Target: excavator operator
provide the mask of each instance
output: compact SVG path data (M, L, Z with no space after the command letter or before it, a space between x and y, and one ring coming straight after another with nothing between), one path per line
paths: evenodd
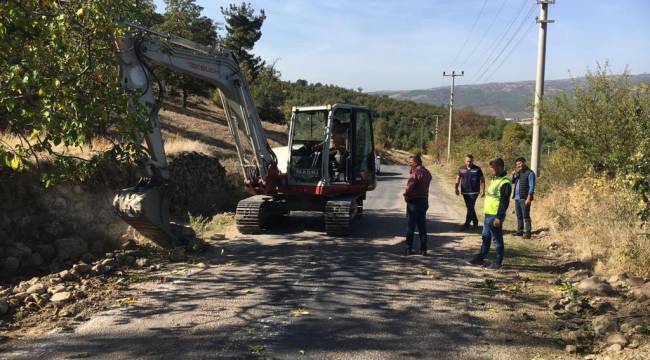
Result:
M346 164L348 155L347 146L347 142L349 123L344 124L338 119L334 117L332 125L332 132L330 154L330 161L335 162L335 169L338 174L345 174L346 170Z
M332 124L332 133L331 137L329 159L330 157L330 162L336 164L330 169L336 172L336 176L331 175L339 180L337 175L345 174L348 154L347 147L347 142L349 123L342 123L338 118L334 118ZM322 150L323 143L313 145L313 151Z

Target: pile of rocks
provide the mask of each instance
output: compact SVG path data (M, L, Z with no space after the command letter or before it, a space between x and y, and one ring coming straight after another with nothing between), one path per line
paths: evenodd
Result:
M591 275L588 270L570 270L553 283L563 290L561 297L550 300L549 305L559 319L554 326L569 352L578 352L586 354L585 359L596 359L595 353L618 353L628 349L635 349L650 342L650 280L637 277L629 277L625 274L616 275L606 279Z
M172 197L171 214L176 217L185 217L188 212L192 214L211 215L217 212L234 208L241 197L241 186L243 182L238 179L229 179L225 169L220 163L218 158L195 152L181 152L170 157L170 171L175 187Z
M146 253L139 249L129 249L106 253L102 259L95 260L85 255L84 259L73 265L68 269L41 277L35 277L6 288L0 288L0 319L20 320L32 313L48 309L57 311L65 305L87 297L93 291L92 284L98 285L91 280L98 278L107 279L108 276L124 267L134 267L152 269L157 267L150 264L150 260L145 257Z
M30 275L57 272L69 267L80 259L87 261L110 249L113 245L105 240L99 239L88 241L78 236L70 235L58 221L52 221L39 227L35 227L33 233L38 235L18 239L12 238L0 229L0 261L1 277L8 281L15 275Z

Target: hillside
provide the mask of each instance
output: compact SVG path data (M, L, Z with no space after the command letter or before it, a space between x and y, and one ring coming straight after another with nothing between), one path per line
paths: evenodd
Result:
M530 105L534 92L535 82L531 81L492 83L473 85L457 85L455 102L458 107L472 106L477 113L492 115L503 118L527 118L532 117L532 109ZM392 98L402 100L409 100L422 103L437 105L447 104L449 100L449 86L428 89L395 91L380 91L371 94L378 95L386 95ZM583 84L586 78L550 80L545 82L545 94L551 96L571 90L576 82ZM631 83L650 82L650 74L631 75Z

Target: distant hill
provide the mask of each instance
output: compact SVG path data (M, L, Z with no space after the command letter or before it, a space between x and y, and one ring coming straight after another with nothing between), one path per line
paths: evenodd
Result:
M493 115L498 117L519 119L532 117L532 109L531 104L533 97L535 85L535 81L522 81L518 82L491 83L476 85L456 85L455 107L471 106L479 113ZM374 95L386 95L397 100L407 100L436 105L447 105L449 100L449 86L428 89L396 91L382 91L370 93ZM545 95L552 96L572 89L576 81L583 83L585 78L553 80L545 81ZM644 82L650 83L650 74L631 75L632 83Z

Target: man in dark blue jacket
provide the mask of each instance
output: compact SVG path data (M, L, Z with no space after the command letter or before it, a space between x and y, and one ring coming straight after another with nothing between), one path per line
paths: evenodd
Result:
M467 210L465 222L462 226L463 231L464 230L468 229L471 223L476 229L478 226L478 218L475 209L475 204L479 196L484 197L485 191L485 178L480 167L479 167L473 163L474 159L472 154L467 154L464 161L465 165L459 168L455 184L455 191L456 195L462 194L466 205Z
M531 169L527 167L526 160L522 157L516 159L516 170L512 174L512 182L514 186L513 197L515 201L515 208L517 220L517 236L523 236L526 240L531 238L532 225L530 215L531 204L534 198L534 193L536 181L536 175Z

